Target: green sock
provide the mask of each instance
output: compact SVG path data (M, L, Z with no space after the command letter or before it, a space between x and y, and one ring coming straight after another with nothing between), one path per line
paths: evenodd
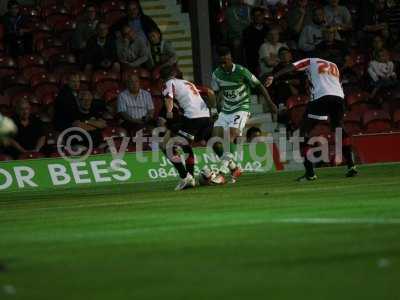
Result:
M233 155L235 155L235 153L237 149L237 144L235 143L230 143L230 153Z

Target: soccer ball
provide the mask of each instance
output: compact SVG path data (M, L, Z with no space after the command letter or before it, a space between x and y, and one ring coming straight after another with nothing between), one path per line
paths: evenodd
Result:
M5 138L10 136L16 133L17 132L17 128L14 122L9 118L0 114L0 138Z
M206 166L201 171L199 175L199 181L200 185L221 185L225 184L225 177L221 174L217 172L212 171L211 169Z

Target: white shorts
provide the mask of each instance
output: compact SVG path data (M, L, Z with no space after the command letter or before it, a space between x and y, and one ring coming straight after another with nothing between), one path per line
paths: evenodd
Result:
M235 128L239 129L241 135L243 133L242 132L245 127L247 121L250 116L250 112L240 111L231 114L227 114L222 112L221 113L220 112L217 121L214 123L214 127L222 127L225 129L231 128Z

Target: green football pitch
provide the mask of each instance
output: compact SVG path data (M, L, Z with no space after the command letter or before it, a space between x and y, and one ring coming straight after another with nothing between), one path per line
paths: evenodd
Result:
M237 184L218 187L206 187L180 192L173 191L176 182L152 184L121 185L89 190L84 188L77 191L55 191L51 193L0 194L0 299L76 300L129 299L308 299L400 299L400 165L359 166L360 177L345 179L343 168L319 169L319 180L315 182L297 183L292 180L301 173L278 173L263 175L244 175Z

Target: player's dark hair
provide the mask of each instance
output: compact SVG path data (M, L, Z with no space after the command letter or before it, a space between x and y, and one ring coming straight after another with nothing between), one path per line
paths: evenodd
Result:
M166 65L160 69L160 78L164 80L166 80L170 78L174 75L174 67L169 65Z
M17 5L18 7L19 5L19 3L17 1L13 0L12 0L8 2L7 5L7 9L11 9L12 7Z
M231 54L231 50L228 48L230 47L222 46L218 48L217 51L218 56L225 56Z
M261 132L262 131L258 128L256 127L252 127L248 129L246 133L246 137L248 141L252 135L259 132L260 134Z
M251 15L254 19L255 14L258 12L264 13L265 10L261 7L254 7L251 12Z

